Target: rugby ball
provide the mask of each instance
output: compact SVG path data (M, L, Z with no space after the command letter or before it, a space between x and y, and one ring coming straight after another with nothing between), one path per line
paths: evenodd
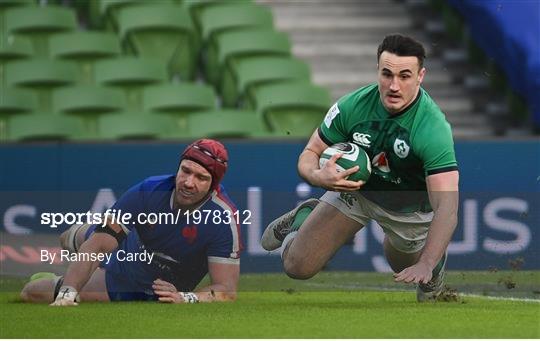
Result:
M362 148L355 144L346 142L347 143L338 143L331 146L324 150L319 159L319 165L321 169L331 157L340 152L342 155L336 162L337 171L340 172L358 165L360 169L346 178L352 181L367 181L371 174L371 162L366 152Z

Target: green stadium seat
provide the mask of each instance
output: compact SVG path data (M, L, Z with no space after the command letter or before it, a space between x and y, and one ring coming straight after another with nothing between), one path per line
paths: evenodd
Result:
M15 37L11 36L10 37L2 36L0 38L0 84L5 84L5 64L11 61L19 59L24 59L28 58L33 55L32 45L27 39L19 37Z
M51 140L58 141L70 140L82 133L82 123L75 118L47 112L34 113L16 116L10 119L8 131L9 140L16 141L47 141Z
M100 116L106 114L123 111L126 103L123 92L118 89L107 87L101 87L90 85L78 85L78 86L59 88L53 94L53 104L55 111L59 112L63 114L76 116L82 121L85 134L80 138L99 139L98 130L98 121Z
M234 107L238 106L238 102L242 100L246 92L251 88L264 84L281 81L296 80L310 82L310 70L308 65L301 60L285 56L256 56L244 58L230 64L225 71L222 80L221 90L223 105L227 107Z
M165 66L158 61L139 58L124 57L122 58L98 61L95 65L95 77L98 84L117 87L123 89L126 95L128 109L133 109L140 110L142 102L142 87L167 81L167 74Z
M99 2L99 18L91 20L100 22L100 26L104 26L105 29L108 30L118 31L118 11L123 8L148 4L148 0L95 0L91 2ZM171 3L171 1L167 0L160 0L159 3Z
M0 2L0 10L5 10L9 8L23 6L35 5L36 4L36 0L3 0L1 1Z
M30 113L32 111L36 109L37 101L34 94L28 90L13 88L2 87L0 90L0 141L5 141L8 137L7 133L8 131L9 119L14 115Z
M20 37L16 37L12 36L8 37L5 36L0 38L0 62L6 62L11 60L28 58L33 55L32 44L28 39Z
M259 116L253 111L228 109L230 110L220 110L197 112L188 116L188 125L189 135L193 138L247 138L265 136L270 134ZM179 135L175 137L183 137Z
M278 55L290 56L291 46L288 36L284 33L266 29L246 29L220 33L216 36L214 41L208 47L206 58L205 72L209 83L218 86L221 80L222 72L226 65L236 59L251 56Z
M9 86L23 87L35 90L38 95L38 101L40 110L48 111L52 109L51 102L51 93L54 88L68 85L74 83L78 77L77 72L77 67L73 62L67 61L40 59L30 59L26 60L8 63L5 68L6 82Z
M103 18L102 19L101 11L101 2L96 0L87 2L84 0L80 0L82 1L86 3L87 3L87 13L86 11L88 22L88 26L93 29L99 29L99 30L103 29L104 24L103 26L104 15Z
M203 43L209 40L215 34L229 30L240 28L257 27L273 28L273 19L272 12L266 7L255 5L251 2L234 2L234 6L230 4L211 6L201 9L199 20L200 20L200 35Z
M214 90L209 86L202 84L180 83L182 84L169 84L149 86L143 90L143 100L144 110L159 113L166 114L172 118L176 124L176 129L180 132L187 132L187 116L194 112L216 108L217 100Z
M36 109L37 101L33 92L23 89L4 87L0 88L0 117L10 115L22 113L28 113Z
M101 116L99 120L99 134L102 139L113 140L146 140L159 139L161 135L167 135L174 127L174 122L167 116L144 112L124 112L114 114Z
M32 42L35 55L43 58L49 56L49 38L52 34L74 30L77 28L77 20L74 11L66 7L48 6L42 7L32 6L9 9L5 13L5 26L8 33L11 34L28 37Z
M249 102L264 119L271 131L280 136L301 136L306 137L310 136L313 132L321 123L331 103L331 98L328 90L318 86L307 84L303 82L291 82L281 83L263 85L256 88L249 97Z
M253 0L235 0L231 1L231 0L227 1L219 0L182 0L181 4L188 9L193 19L194 23L200 32L200 15L201 11L207 8L218 5L226 5L230 4L232 5L236 5L240 3L253 3Z
M6 34L5 19L4 12L9 9L15 7L35 5L36 4L35 0L1 0L0 3L0 39L5 38Z
M106 32L90 31L79 31L54 35L50 40L50 51L53 58L63 59L75 61L79 66L80 72L80 83L94 83L94 63L98 60L117 56L121 54L120 42L115 34Z
M181 83L179 84L169 84L149 86L144 89L143 101L145 110L154 111L164 113L169 113L174 115L188 113L194 111L210 109L215 108L217 99L213 88L204 84Z
M136 6L121 9L118 13L120 36L127 50L140 57L159 60L168 67L169 74L178 76L182 79L191 79L195 76L196 60L198 53L197 36L188 11L179 5L163 5Z

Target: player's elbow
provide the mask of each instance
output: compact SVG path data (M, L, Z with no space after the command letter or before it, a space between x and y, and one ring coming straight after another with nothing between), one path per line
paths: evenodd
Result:
M224 300L225 301L232 302L236 301L237 297L237 292L235 291L231 292L229 292L225 293Z
M228 291L218 292L212 292L212 299L209 301L224 302L232 302L236 301L237 297L237 292L234 290L226 290Z

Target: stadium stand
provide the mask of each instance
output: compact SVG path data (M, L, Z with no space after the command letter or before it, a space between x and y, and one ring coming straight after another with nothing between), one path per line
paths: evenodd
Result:
M98 5L98 10L93 9L92 13L94 16L92 22L96 23L107 30L112 31L118 31L118 11L123 8L132 6L137 5L144 5L149 2L146 0L98 0L96 1L91 1ZM169 4L173 2L170 0L160 0L159 3L162 4Z
M0 142L6 142L8 139L9 124L10 118L16 115L29 113L36 109L37 105L37 100L32 92L22 89L10 88L2 86L0 93Z
M74 11L68 8L57 6L24 6L16 8L10 9L4 12L5 18L5 28L7 33L17 36L24 36L29 38L33 45L34 53L35 56L45 58L49 55L49 37L55 33L75 30L77 26L77 19Z
M120 44L116 35L108 32L92 31L79 31L54 35L50 39L50 52L52 57L60 59L71 60L77 63L79 67L80 83L91 84L95 82L94 77L94 66L95 62L101 59L119 56L121 52Z
M39 110L48 111L52 109L51 97L52 91L56 88L72 84L76 82L77 78L77 67L75 63L68 61L44 59L27 59L29 60L17 61L6 64L6 84L9 86L22 87L34 90L38 97Z
M266 123L269 129L279 135L292 136L309 136L321 123L331 103L330 95L327 89L302 82L295 81L272 84L268 84L257 87L248 97L248 107L254 108Z
M428 0L382 0L376 3L342 1L305 3L280 0L234 1L200 0L163 0L158 2L138 0L61 1L3 1L0 6L0 17L4 18L0 40L0 80L10 89L26 89L37 98L36 105L17 107L20 96L2 102L2 139L69 139L86 140L139 138L150 139L168 138L181 139L200 134L246 138L307 138L325 113L332 101L357 87L374 81L373 55L382 35L397 31L413 35L426 42L429 54L427 62L429 71L425 86L443 108L458 137L504 134L508 130L509 112L526 112L522 101L510 91L504 73L491 63L482 49L474 43L465 20L451 6ZM48 130L11 135L10 123L22 112L73 119L80 127L75 135ZM471 67L471 60L480 62L491 73L488 80ZM108 124L135 116L127 128ZM174 131L160 132L156 130L165 121ZM500 90L496 98L489 88L490 83ZM203 128L216 112L212 128ZM457 40L470 46L469 51L456 44ZM506 93L507 101L501 101L500 91ZM162 123L147 124L154 117Z
M217 34L223 32L241 28L244 29L248 28L261 27L273 29L273 17L271 11L267 8L260 6L256 6L251 2L233 2L235 5L229 4L211 6L201 9L199 17L199 33L202 41L206 42L210 40Z
M229 107L241 106L244 96L250 89L260 85L275 82L289 80L303 80L310 83L310 70L308 65L304 62L298 59L285 56L256 56L254 57L247 57L232 63L224 72L221 86L222 102L224 106Z
M228 32L224 32L216 36L215 41L208 48L206 58L205 72L208 82L216 86L220 83L224 68L229 64L238 59L257 55L261 56L266 55L290 55L291 46L288 38L286 34L272 30L266 29L247 29Z
M0 83L3 84L5 83L5 65L11 61L29 58L33 54L32 45L26 38L22 38L8 37L3 34L0 38Z
M262 121L254 111L234 109L221 109L223 110L198 112L188 116L188 126L189 134L195 138L202 136L213 138L242 138L267 137L272 135L264 125Z
M241 109L245 104L242 100L251 89L264 84L292 79L310 82L310 68L299 60L290 57L291 46L287 35L273 29L273 15L269 8L249 0L228 2L207 0L189 1L100 0L82 4L76 1L63 1L61 7L57 1L3 1L0 12L7 20L2 32L0 54L0 72L2 83L14 89L27 88L37 99L37 104L17 106L22 95L9 95L11 100L2 102L2 140L69 140L121 139L183 138L197 134L206 134L242 137L273 137L259 114ZM30 112L37 122L48 117L55 117L38 129L21 129L22 125L33 121L27 119L17 120L12 129L8 123L15 113ZM216 122L206 133L194 120L210 122L213 111ZM174 133L156 131L164 122L175 129ZM116 123L122 118L131 121L121 128ZM70 125L75 129L69 135L65 128ZM222 74L227 76L226 82L221 81ZM161 122L148 124L153 118ZM54 122L58 123L58 129L54 130Z
M80 136L83 130L82 123L78 120L72 117L68 117L49 112L40 111L29 114L14 116L9 123L9 139L15 141L46 141L50 140L57 141L71 140L73 137Z
M33 93L27 90L15 88L2 87L1 91L0 100L0 114L2 117L6 117L10 115L30 112L36 109L37 106L36 99Z
M127 101L126 109L136 110L142 106L142 91L144 86L164 82L168 79L166 68L163 64L156 60L149 60L141 58L127 57L108 59L97 62L95 68L95 77L98 84L117 87L124 91Z
M240 3L252 3L254 0L237 0L233 1L213 0L181 0L181 5L188 9L195 24L200 33L200 13L206 8L218 5L236 5Z
M135 6L124 8L118 11L119 34L125 47L126 51L143 58L156 59L166 63L170 75L175 75L182 79L192 80L195 75L196 59L198 52L198 44L194 27L187 9L177 5L164 5L160 3L156 5Z
M36 1L32 0L2 0L4 1L0 1L0 24L1 22L0 28L2 31L2 33L4 33L6 28L4 27L5 19L4 12L9 9L12 8L21 6L25 6L34 5Z
M171 118L162 115L139 111L129 111L127 112L119 113L108 115L104 115L99 118L98 129L101 138L105 140L153 140L158 139L162 136L168 136L174 127L174 123Z
M184 134L189 134L187 126L187 117L198 111L208 110L217 108L217 97L212 87L203 84L182 83L184 84L162 84L146 87L143 92L143 107L145 111L160 113L168 116L172 118L176 124L174 136L180 137Z
M76 139L87 139L96 140L100 138L98 127L99 117L106 114L123 111L126 104L124 93L121 90L110 87L101 87L93 85L77 85L75 86L60 88L53 93L53 103L54 111L77 117L83 125L83 133Z

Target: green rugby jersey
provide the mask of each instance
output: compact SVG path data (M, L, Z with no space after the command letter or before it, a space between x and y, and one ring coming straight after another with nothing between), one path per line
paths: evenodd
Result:
M428 198L425 179L427 175L445 172L457 169L451 129L442 112L425 90L421 89L416 99L400 113L391 116L381 103L377 84L373 84L361 88L340 98L330 109L318 130L319 135L326 144L330 145L340 142L354 142L365 150L372 161L372 173L369 180L360 191L362 195L389 210L405 213L419 211L427 212L431 210Z

